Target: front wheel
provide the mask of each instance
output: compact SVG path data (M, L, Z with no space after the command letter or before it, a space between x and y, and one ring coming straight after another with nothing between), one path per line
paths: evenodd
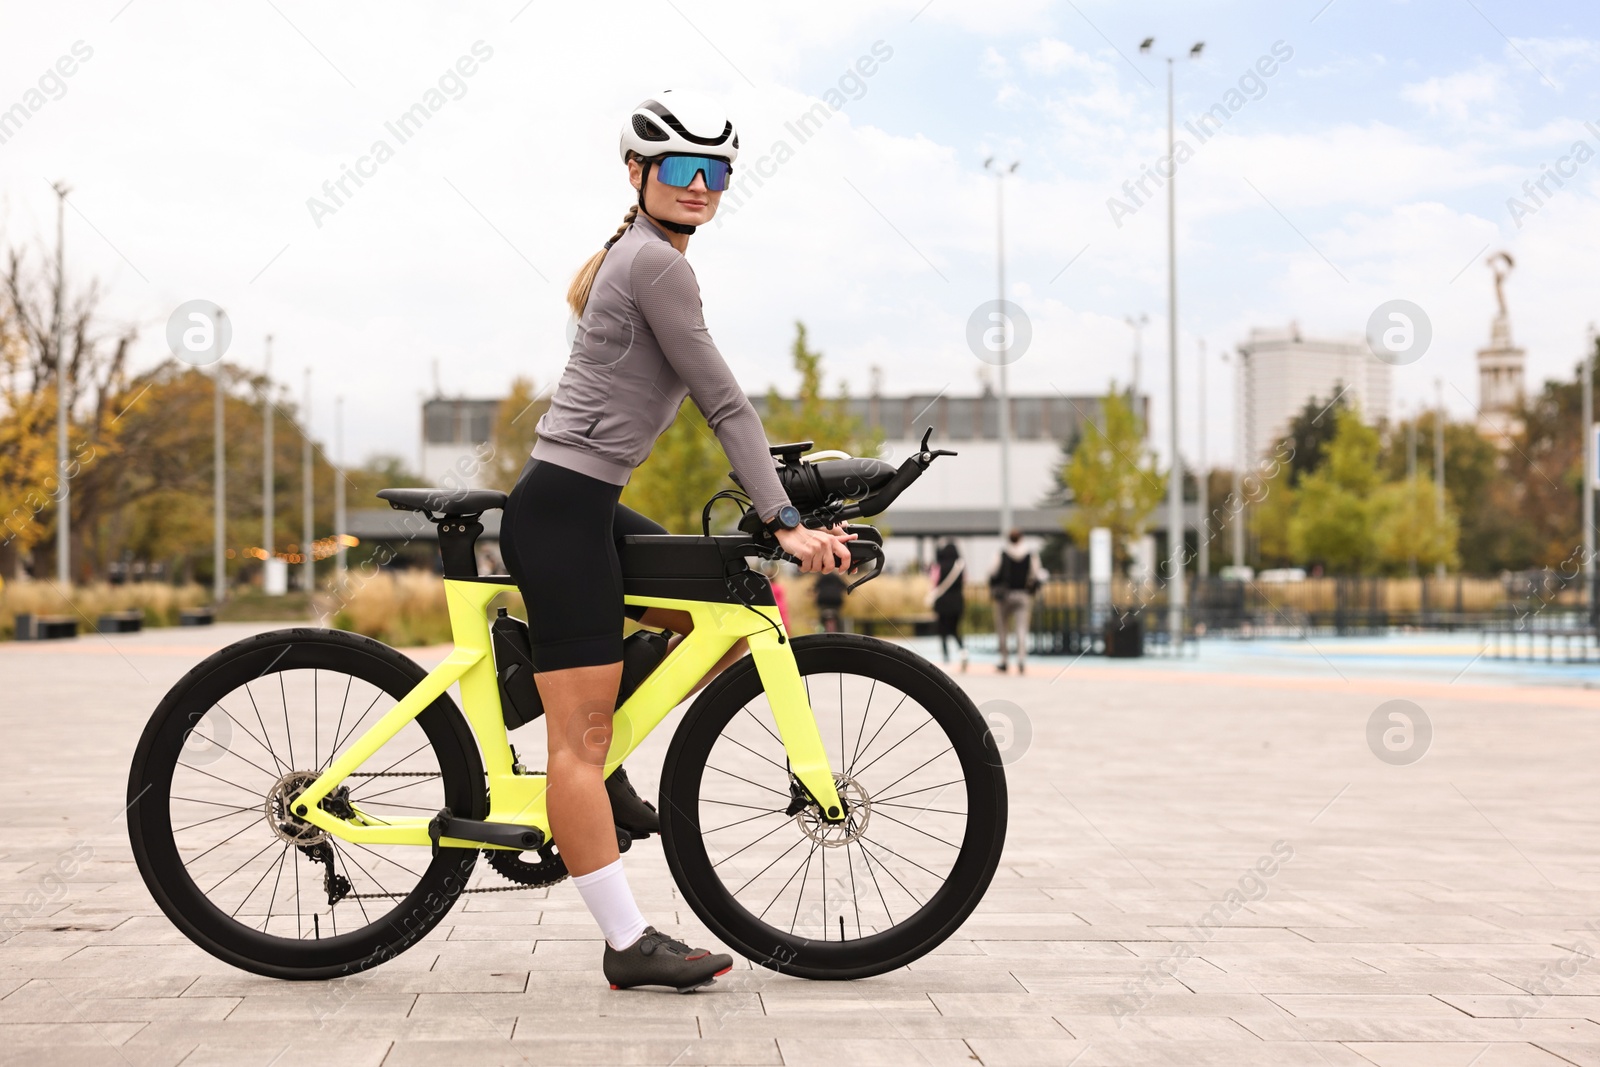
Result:
M975 909L1000 862L1007 822L1007 794L1001 759L986 724L968 696L942 672L910 651L884 641L842 633L796 638L791 644L849 817L829 824L793 781L753 659L746 657L719 677L694 704L672 742L661 777L662 846L675 880L696 914L728 945L758 964L810 979L854 979L882 973L918 959L948 938Z

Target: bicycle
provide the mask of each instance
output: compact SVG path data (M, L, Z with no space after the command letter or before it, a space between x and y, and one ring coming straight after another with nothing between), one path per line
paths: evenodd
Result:
M351 633L305 627L265 633L229 645L195 667L163 698L139 739L128 782L130 843L144 882L169 919L198 946L241 969L282 979L324 979L361 972L407 950L436 926L462 894L552 885L566 874L544 810L544 773L523 766L509 733L539 713L530 664L514 646L520 619L487 611L512 579L477 573L475 546L482 513L505 504L498 491L404 489L378 495L437 524L454 649L432 672L381 642ZM809 979L857 979L906 965L945 941L976 908L1000 861L1007 819L1007 788L995 740L970 698L940 670L905 647L840 633L788 638L766 579L747 565L748 556L785 559L740 491L724 490L705 504L702 535L632 536L620 543L626 603L687 610L695 626L669 654L661 637L643 629L630 637L605 773L609 776L741 637L751 650L698 694L672 737L660 778L661 841L672 876L692 909L725 944L762 966ZM774 446L781 477L808 524L821 528L880 513L940 455L924 435L920 450L900 465L828 451L802 459L812 442ZM883 571L882 537L869 525L849 525L855 588ZM712 506L725 497L742 505L741 534L710 534ZM511 885L468 887L479 853Z

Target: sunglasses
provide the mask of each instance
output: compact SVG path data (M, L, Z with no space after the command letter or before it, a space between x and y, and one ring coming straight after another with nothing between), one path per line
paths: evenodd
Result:
M721 192L727 188L732 169L731 164L721 158L689 155L667 155L657 159L656 176L663 185L679 188L689 188L697 174L703 174L707 191Z

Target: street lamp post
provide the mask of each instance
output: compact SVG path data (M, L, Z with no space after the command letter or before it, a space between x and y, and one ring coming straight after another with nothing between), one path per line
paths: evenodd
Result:
M57 282L54 305L54 326L57 381L57 486L59 495L57 509L57 582L64 592L70 583L70 485L67 475L68 457L70 370L65 351L64 302L64 215L65 199L71 190L61 181L52 186L58 198Z
M225 390L223 362L220 357L216 360L214 391L214 550L213 604L221 605L227 593L225 546L226 529L224 409ZM227 312L218 310L217 336L223 336L221 319Z
M339 579L343 579L347 570L347 551L344 539L346 530L346 481L344 471L344 457L342 424L343 396L337 396L335 407L335 475L334 479L335 495L335 536L337 540L336 559L336 574Z
M265 339L265 348L263 398L263 454L262 507L263 523L262 546L265 567L270 568L274 555L275 500L274 495L274 407L271 400L271 354L273 337L269 333Z
M1149 321L1147 313L1140 313L1137 317L1130 315L1125 316L1125 321L1134 333L1134 344L1131 373L1130 400L1134 410L1135 417L1139 420L1142 434L1148 430L1144 426L1144 414L1139 408L1139 387L1142 357L1142 329Z
M992 170L996 177L997 203L997 268L1001 322L1001 347L999 355L999 409L998 424L1000 467L1000 493L999 532L1003 544L1013 524L1010 475L1010 416L1007 366L1012 329L1006 306L1003 207L1003 183L1006 176L1016 171L1021 161L1014 161L1007 166L996 166L994 156L985 160L985 169Z
M1438 528L1442 529L1445 517L1445 445L1444 428L1445 412L1443 400L1442 379L1435 379L1436 394L1434 455L1435 465L1436 497L1436 520ZM1446 575L1445 563L1441 558L1436 565L1436 578L1442 583Z
M1167 55L1167 170L1166 179L1168 215L1167 245L1168 263L1168 323L1170 391L1169 404L1170 429L1169 440L1171 454L1168 493L1168 625L1171 641L1175 647L1181 643L1186 602L1184 555L1184 527L1182 511L1182 488L1183 466L1179 452L1178 345L1175 210L1176 161L1174 157L1174 59ZM1187 53L1192 60L1201 54L1204 43L1196 42ZM1148 54L1154 42L1154 37L1141 41L1140 52Z
M313 521L313 455L310 422L311 412L311 389L312 371L308 366L305 371L305 410L302 417L301 429L303 441L303 495L302 504L303 532L301 549L303 566L303 585L308 595L314 590Z
M1209 470L1207 462L1205 374L1206 354L1206 345L1203 338L1198 341L1199 355L1197 379L1198 403L1197 496L1199 519L1197 526L1197 575L1203 583L1210 575L1209 547L1211 538L1209 499Z
M1594 489L1596 478L1596 446L1594 424L1593 389L1594 362L1597 342L1594 325L1590 324L1582 367L1581 400L1583 426L1581 436L1584 460L1583 471L1582 509L1585 587L1584 600L1591 624L1596 620L1595 581L1596 566L1595 507Z

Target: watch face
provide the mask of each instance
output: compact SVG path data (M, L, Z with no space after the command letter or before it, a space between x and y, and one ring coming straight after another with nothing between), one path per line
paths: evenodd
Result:
M782 527L792 529L800 525L800 515L797 508L792 505L786 505L779 510L776 516L777 521Z

